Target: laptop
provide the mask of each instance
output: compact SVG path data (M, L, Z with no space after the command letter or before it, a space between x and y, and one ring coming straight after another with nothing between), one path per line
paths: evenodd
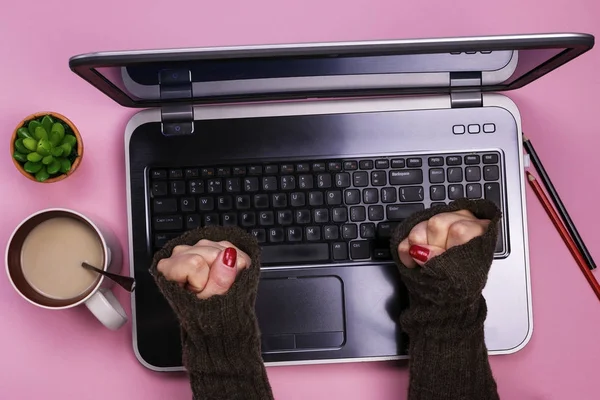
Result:
M532 35L152 50L91 53L70 58L70 69L121 105L139 109L124 129L130 268L138 286L132 296L133 348L141 364L155 371L182 371L180 335L177 320L147 271L156 250L186 230L213 225L238 226L255 236L262 247L262 266L256 310L262 335L262 353L266 365L279 365L407 359L408 339L397 322L400 312L408 306L408 296L390 256L389 237L395 226L414 212L444 204L461 197L490 199L503 211L493 265L484 292L489 310L484 333L490 354L510 354L522 349L533 335L521 121L518 106L501 92L520 88L591 49L595 38L585 34L541 34Z

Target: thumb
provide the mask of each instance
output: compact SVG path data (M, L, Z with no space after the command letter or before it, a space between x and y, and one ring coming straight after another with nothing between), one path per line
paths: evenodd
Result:
M446 250L438 246L424 245L411 245L409 249L409 254L415 261L419 266L422 266L428 261L432 258L441 254Z
M210 267L209 277L205 287L197 296L201 299L206 299L216 295L223 295L230 289L236 279L237 273L236 262L237 264L237 252L235 248L229 247L222 251L217 257Z

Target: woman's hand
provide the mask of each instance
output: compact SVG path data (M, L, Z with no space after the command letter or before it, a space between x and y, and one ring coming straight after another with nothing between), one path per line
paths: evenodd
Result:
M251 260L249 256L227 241L215 242L207 240L201 240L193 246L180 245L174 248L170 257L160 260L157 266L158 271L168 280L176 282L193 292L201 299L207 299L215 295L223 295L228 291L235 281L237 274L242 270L251 266Z
M403 265L409 268L413 268L419 265L421 266L434 257L439 255L448 249L452 247L464 244L474 238L483 234L489 225L490 220L478 219L469 211L465 210L460 210L454 212L442 213L435 215L428 220L421 222L413 227L408 236L399 244L398 248L399 258Z

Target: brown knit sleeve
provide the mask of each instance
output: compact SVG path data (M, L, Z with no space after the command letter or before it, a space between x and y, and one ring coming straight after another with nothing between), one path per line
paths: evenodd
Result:
M402 279L408 290L410 305L400 318L401 328L409 335L410 373L409 400L498 400L497 388L490 368L484 337L484 323L487 313L486 303L482 293L492 263L497 236L498 222L501 216L499 209L489 201L460 199L447 206L437 207L419 212L403 222L396 230L391 241L391 251L400 271ZM484 234L463 245L454 247L431 259L420 268L408 269L400 262L397 250L399 244L415 225L439 213L456 211L462 209L470 210L477 218L492 220Z
M254 308L260 271L260 248L255 238L238 228L208 227L191 231L167 243L165 247L156 253L150 270L160 290L171 306L180 323L184 365L188 372L195 399L226 400L269 400L273 398L260 350L260 335ZM161 259L170 257L174 247L181 244L194 245L202 238L217 242L227 240L249 255L252 260L251 267L241 272L228 292L224 295L201 300L193 293L166 279L157 269L157 264Z

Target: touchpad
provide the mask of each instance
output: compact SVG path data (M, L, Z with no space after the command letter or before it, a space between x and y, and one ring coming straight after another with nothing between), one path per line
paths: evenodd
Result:
M306 349L328 349L341 347L345 340L344 327L344 305L343 284L340 278L333 276L312 276L304 277L262 279L259 284L256 308L262 339L262 353L290 351Z

